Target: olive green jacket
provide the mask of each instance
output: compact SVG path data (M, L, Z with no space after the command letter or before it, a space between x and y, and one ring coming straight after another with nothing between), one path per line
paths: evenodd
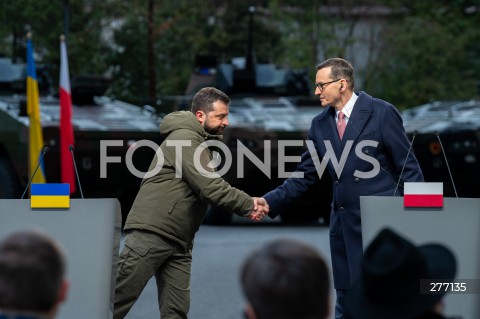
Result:
M166 137L150 166L149 171L161 167L160 171L153 176L144 178L139 191L127 218L124 230L138 229L151 231L179 243L187 249L192 247L194 237L205 216L209 204L214 204L227 210L243 216L247 215L253 208L253 200L246 193L231 186L207 165L213 158L211 151L203 144L206 140L221 139L222 135L209 135L200 124L193 113L188 111L181 111L168 114L163 120L160 126L160 133ZM203 170L195 168L194 157L197 149L197 167L200 163ZM160 160L157 167L157 160L160 156ZM176 163L176 156L179 163Z

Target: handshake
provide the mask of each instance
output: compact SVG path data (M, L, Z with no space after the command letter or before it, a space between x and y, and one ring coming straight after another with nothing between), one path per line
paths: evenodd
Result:
M268 214L269 210L269 206L267 202L264 198L252 197L253 202L254 206L253 210L251 211L249 215L247 215L251 220L256 222L260 221Z

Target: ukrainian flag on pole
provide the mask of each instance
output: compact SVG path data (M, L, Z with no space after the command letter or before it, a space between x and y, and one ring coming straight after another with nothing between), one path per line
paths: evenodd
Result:
M27 36L27 112L30 121L29 136L29 175L32 175L39 160L43 147L44 147L42 130L40 116L40 110L39 95L35 64L33 54L33 47L30 32ZM46 179L45 178L43 163L41 163L39 171L35 175L32 181L34 183L45 183Z

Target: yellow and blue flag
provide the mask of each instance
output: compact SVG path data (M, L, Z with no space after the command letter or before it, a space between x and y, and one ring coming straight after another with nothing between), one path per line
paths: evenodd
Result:
M29 175L32 175L40 158L41 153L44 146L40 115L39 93L36 73L35 64L33 56L33 47L30 37L27 40L27 113L29 117L30 124L29 133ZM45 178L43 163L40 164L40 170L35 175L32 181L35 183L45 183L46 179Z
M66 183L49 183L45 184L31 184L31 208L70 208L70 184Z

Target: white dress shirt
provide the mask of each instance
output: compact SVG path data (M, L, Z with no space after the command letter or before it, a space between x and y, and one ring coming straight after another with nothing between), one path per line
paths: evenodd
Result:
M342 111L345 116L344 119L346 123L347 124L353 110L353 108L355 104L358 97L358 96L354 91L352 95L352 96L342 109L341 111ZM338 122L338 115L340 111L336 111L336 116L335 118L337 124Z

